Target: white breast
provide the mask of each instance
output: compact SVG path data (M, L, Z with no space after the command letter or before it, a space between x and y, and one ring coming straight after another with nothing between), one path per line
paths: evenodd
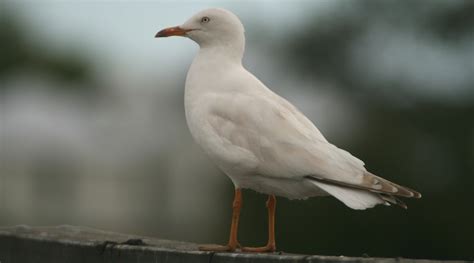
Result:
M216 108L225 107L222 103L221 97L231 97L234 92L242 92L244 87L238 84L239 75L245 70L241 65L221 60L214 54L211 56L206 56L206 51L201 51L195 58L188 72L185 90L185 108L187 124L194 139L219 167L229 176L250 173L256 169L257 161L253 153L246 149L233 144L218 134L214 126L219 123L219 116L216 112Z

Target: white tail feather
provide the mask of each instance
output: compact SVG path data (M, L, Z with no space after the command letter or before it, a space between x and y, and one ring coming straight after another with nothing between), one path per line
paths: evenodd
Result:
M380 198L377 194L362 190L347 188L339 186L327 184L315 181L311 181L314 185L328 193L336 198L352 209L362 210L373 207L378 204L383 204L386 202Z

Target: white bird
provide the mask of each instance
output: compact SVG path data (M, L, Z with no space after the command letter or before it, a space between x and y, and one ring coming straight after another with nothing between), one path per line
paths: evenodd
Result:
M293 199L305 199L309 197L332 195L352 209L364 209L373 207L378 204L396 204L407 208L397 197L422 197L418 192L383 179L367 171L363 162L349 153L329 143L312 122L294 106L286 100L273 92L242 66L245 43L244 28L238 17L229 11L217 8L202 10L180 26L163 29L157 33L155 37L182 36L187 37L199 44L200 49L188 71L185 87L185 108L187 124L194 139L226 175L230 177L235 187L232 222L228 244L223 246L213 245L201 246L201 250L224 251L233 251L240 246L237 240L237 232L241 203L241 188L250 189L269 195L267 203L269 236L266 246L255 248L242 247L242 251L253 251L258 252L275 251L274 217L277 195Z

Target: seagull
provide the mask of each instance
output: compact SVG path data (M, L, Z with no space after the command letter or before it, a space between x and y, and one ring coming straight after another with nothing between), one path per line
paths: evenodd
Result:
M232 181L235 188L229 240L226 245L205 245L198 247L204 251L234 251L239 248L247 252L272 252L276 251L275 232L275 218L276 196L292 199L305 199L318 196L333 196L350 208L360 210L371 208L379 204L407 207L398 197L421 198L421 193L379 177L366 170L363 162L346 151L337 147L329 142L312 122L292 104L269 89L242 65L245 46L244 28L239 18L230 11L219 8L212 8L201 11L194 15L182 25L163 29L157 33L155 37L181 36L189 38L198 44L200 48L191 65L186 78L184 99L186 119L191 135L212 160ZM269 196L266 204L268 212L268 243L261 247L241 247L237 237L239 219L242 203L242 189L251 189Z

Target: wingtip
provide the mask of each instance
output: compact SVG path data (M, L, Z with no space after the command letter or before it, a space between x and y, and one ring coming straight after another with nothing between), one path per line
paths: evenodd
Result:
M416 198L418 199L422 197L422 195L418 192L408 187L403 186L402 188L410 193L411 196L406 196L412 198Z
M418 192L412 189L405 187L409 192L410 190L411 196L409 197L413 198L417 198L418 199L422 197L421 193Z

